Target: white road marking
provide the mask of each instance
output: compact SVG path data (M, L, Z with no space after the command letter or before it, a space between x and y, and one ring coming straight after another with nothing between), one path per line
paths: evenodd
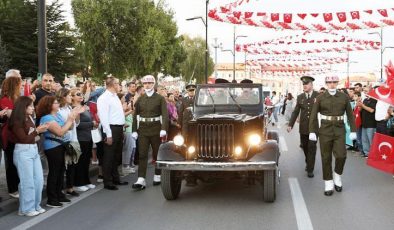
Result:
M303 230L313 230L313 228L311 220L302 193L301 189L298 182L297 178L288 178L291 192L291 194L297 223L298 229Z
M280 136L279 139L279 143L281 151L282 152L287 152L288 150L287 144L284 137L282 136Z
M47 219L73 205L90 196L103 189L103 185L98 185L95 189L82 193L79 197L75 198L73 198L71 203L69 204L64 204L62 208L51 208L44 213L32 218L32 219L27 221L20 225L12 229L13 230L22 230L30 228ZM44 209L48 208L43 206Z

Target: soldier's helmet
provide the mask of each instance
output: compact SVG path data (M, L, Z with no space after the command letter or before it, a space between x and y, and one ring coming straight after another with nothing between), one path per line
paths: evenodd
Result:
M155 84L156 80L155 80L154 76L150 75L148 75L144 76L141 80L142 83L151 83Z
M326 76L325 81L326 82L339 82L339 77L334 75L335 76Z

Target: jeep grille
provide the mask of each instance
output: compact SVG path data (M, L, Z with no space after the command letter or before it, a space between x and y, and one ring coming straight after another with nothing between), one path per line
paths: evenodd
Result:
M197 127L198 158L204 158L217 159L228 158L232 155L234 148L234 125L230 124L198 124Z

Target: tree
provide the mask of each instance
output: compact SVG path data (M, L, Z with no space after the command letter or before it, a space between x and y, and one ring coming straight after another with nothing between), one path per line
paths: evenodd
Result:
M155 5L154 1L146 0L99 0L95 1L73 0L72 6L76 24L81 35L82 43L84 47L84 56L91 67L94 77L100 79L104 77L107 72L121 78L132 76L142 76L148 74L156 74L160 72L172 74L177 74L180 72L179 67L175 62L182 61L185 57L184 53L180 44L182 40L177 35L177 27L173 19L173 15L171 11L166 10L163 4Z
M36 77L38 70L38 52L37 23L37 0L0 0L0 34L10 57L9 67L19 69L24 77ZM71 74L78 70L77 59L75 56L75 47L76 37L75 32L72 31L62 15L61 4L56 0L47 6L48 60L48 72L53 73L58 80L63 79L63 73Z
M199 37L193 39L184 34L184 40L182 45L186 51L187 57L185 61L181 65L181 72L183 77L186 82L189 82L195 78L197 83L205 83L205 40ZM212 58L209 55L208 62L208 76L213 73L214 65Z
M1 36L0 37L0 79L3 79L5 76L5 72L8 70L9 66L9 55L5 47L5 46L2 41Z

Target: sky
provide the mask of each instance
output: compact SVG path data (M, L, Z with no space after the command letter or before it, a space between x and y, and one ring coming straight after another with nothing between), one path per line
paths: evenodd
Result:
M375 9L378 7L387 7L394 8L394 0L376 0L372 1L364 0L302 0L249 0L259 6L252 5L251 8L260 7L262 11L283 13L290 12L331 12L338 12L341 10L348 11L352 10ZM160 0L166 2L168 6L175 12L175 20L178 26L179 34L187 34L192 37L200 36L205 38L205 27L201 20L187 21L187 18L199 16L205 17L205 0ZM222 44L223 49L233 49L233 40L234 26L231 24L208 20L208 39L211 57L215 60L215 50L214 48L215 38L218 40L217 44ZM376 75L380 75L380 50L374 51L351 52L349 56L350 63L349 73L370 72L375 72ZM243 26L242 25L235 28L236 36L248 36L245 38L238 38L237 43L248 43L268 40L290 35L300 34L300 31L276 31L257 27ZM381 30L370 30L345 33L349 36L361 39L376 40L381 40L377 34L367 34L371 32L377 32ZM394 47L394 27L386 27L383 31L383 47ZM233 57L231 52L222 52L219 47L217 50L217 59L218 63L232 63ZM64 4L65 14L68 20L73 23L71 4L71 0L60 0ZM337 72L340 77L346 76L346 64L331 66ZM394 49L386 49L383 55L383 63L386 64L390 58L394 56ZM210 0L209 9L235 0ZM245 54L236 52L236 62L244 63L245 58ZM255 58L253 55L247 55L247 60Z

